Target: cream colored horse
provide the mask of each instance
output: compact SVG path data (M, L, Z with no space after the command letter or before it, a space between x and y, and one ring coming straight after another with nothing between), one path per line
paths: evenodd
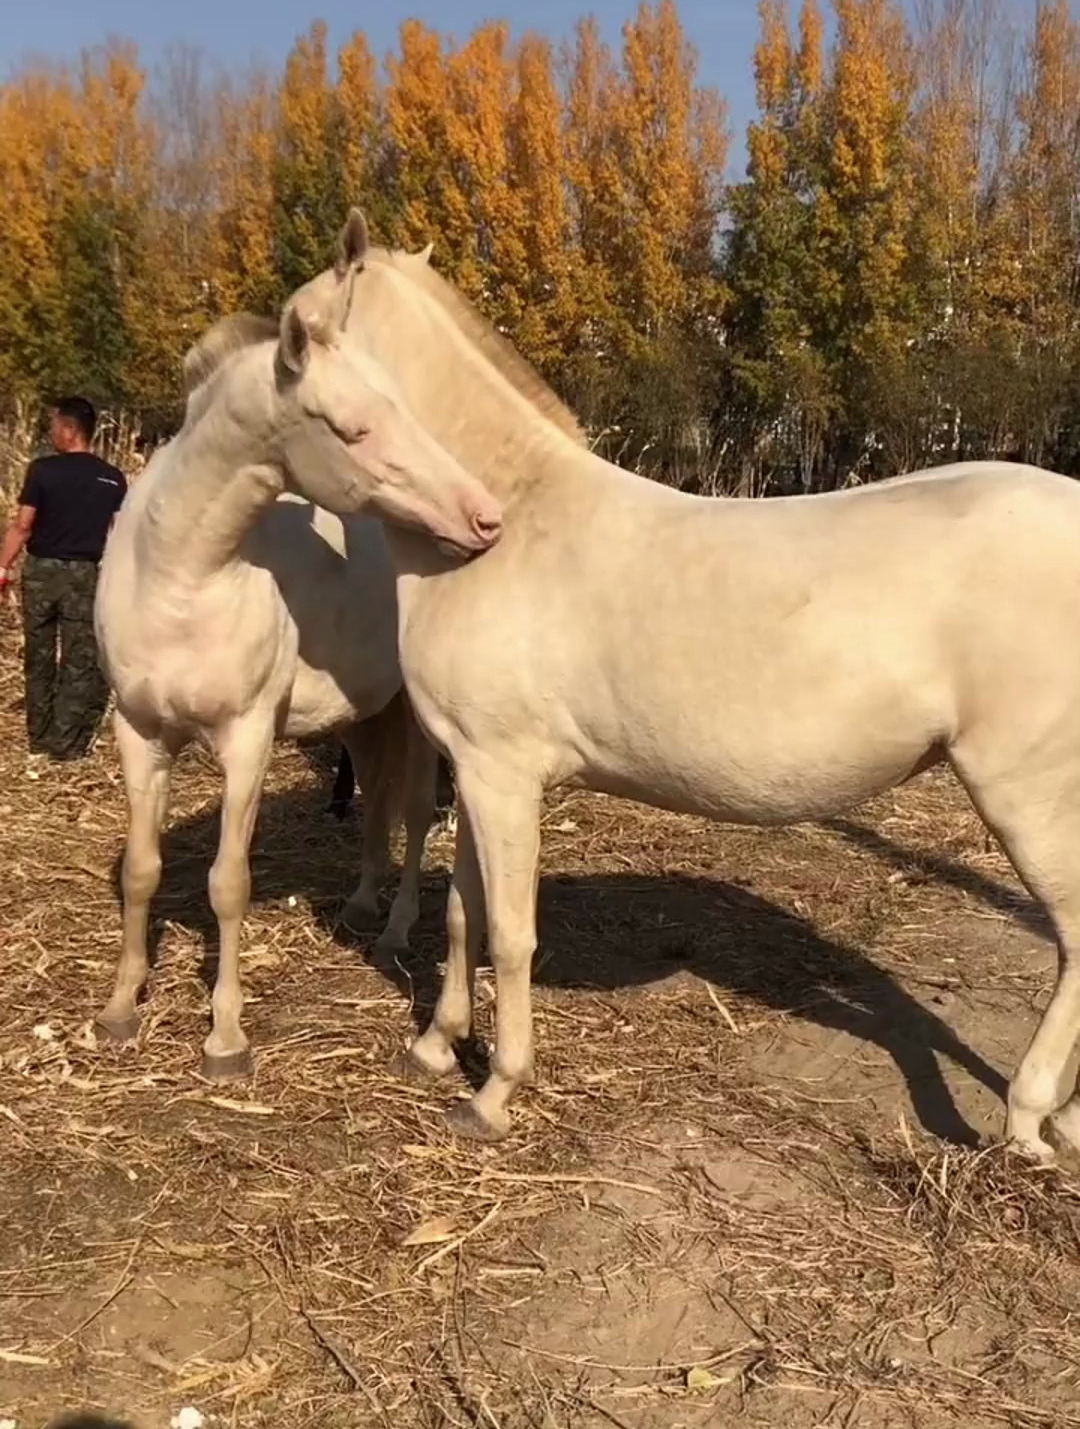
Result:
M554 785L586 787L673 809L749 824L782 824L835 814L947 758L1028 886L1052 914L1062 950L1057 987L1009 1088L1006 1134L1038 1158L1053 1154L1042 1129L1052 1112L1061 1136L1080 1147L1080 1098L1058 1090L1080 1023L1080 485L1061 476L1007 463L969 463L842 493L762 501L695 498L633 476L578 448L557 403L527 400L519 366L472 309L419 257L368 250L364 219L354 211L341 237L341 261L360 265L348 305L348 328L396 377L420 420L503 503L504 537L485 557L452 571L427 542L394 532L403 674L419 720L457 767L459 835L448 913L449 953L444 985L431 1025L410 1048L413 1065L438 1075L454 1068L453 1043L470 1032L475 963L485 918L497 983L496 1042L489 1079L475 1097L450 1113L456 1131L493 1140L507 1134L511 1096L533 1071L529 970L534 949L541 795ZM336 281L327 273L308 286L318 294Z
M136 1000L147 976L147 914L161 874L159 828L165 811L171 762L185 742L201 737L216 751L226 776L220 841L208 888L220 931L220 956L203 1071L216 1079L245 1074L252 1060L240 1019L239 936L251 889L247 854L273 738L336 729L354 754L367 798L363 877L348 909L371 913L386 863L390 800L404 761L409 853L383 942L403 943L416 916L420 858L434 803L435 752L417 729L401 691L393 576L380 523L354 515L369 506L388 519L423 528L456 558L491 546L500 532L498 504L411 417L378 363L327 323L328 310L303 299L287 307L281 326L245 315L220 321L187 356L190 397L182 430L154 458L124 503L104 557L96 607L98 646L116 698L115 730L131 807L123 872L123 944L113 993L97 1022L120 1041L137 1032ZM317 507L281 497L287 488Z

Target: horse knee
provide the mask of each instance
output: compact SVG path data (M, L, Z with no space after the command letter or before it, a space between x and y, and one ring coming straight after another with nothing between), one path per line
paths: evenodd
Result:
M159 885L162 869L162 860L157 850L152 853L134 850L130 846L125 852L122 868L122 891L126 901L138 903L148 901L152 898Z
M210 903L216 917L222 921L244 916L247 910L250 896L250 873L246 861L226 862L218 860L211 869L208 882Z

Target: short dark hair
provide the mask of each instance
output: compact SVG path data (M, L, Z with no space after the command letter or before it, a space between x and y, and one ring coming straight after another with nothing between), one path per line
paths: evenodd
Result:
M95 409L89 400L80 396L65 396L56 401L54 408L57 415L74 423L79 429L84 439L88 444L92 439L96 428L97 416Z

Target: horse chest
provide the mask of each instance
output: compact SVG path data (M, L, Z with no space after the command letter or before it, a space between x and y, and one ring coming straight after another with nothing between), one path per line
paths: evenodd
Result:
M188 599L158 599L147 602L128 626L127 635L109 662L118 697L126 708L148 719L183 726L213 727L239 715L263 697L277 701L287 687L295 661L295 638L273 604L228 600L223 592L209 591Z

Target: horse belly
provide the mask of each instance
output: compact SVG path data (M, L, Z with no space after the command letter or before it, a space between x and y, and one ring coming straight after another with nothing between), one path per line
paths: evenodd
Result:
M915 702L889 711L858 709L835 711L832 719L785 717L774 712L759 719L746 719L718 707L709 719L703 711L681 715L661 729L643 714L639 720L624 720L606 737L599 730L586 742L580 772L571 782L659 807L743 824L783 824L830 817L903 782L939 759L945 724Z
M321 734L370 717L383 709L400 687L401 677L396 662L372 662L372 669L359 672L347 691L330 672L312 668L301 661L298 666L289 699L284 731L289 738L301 738Z

